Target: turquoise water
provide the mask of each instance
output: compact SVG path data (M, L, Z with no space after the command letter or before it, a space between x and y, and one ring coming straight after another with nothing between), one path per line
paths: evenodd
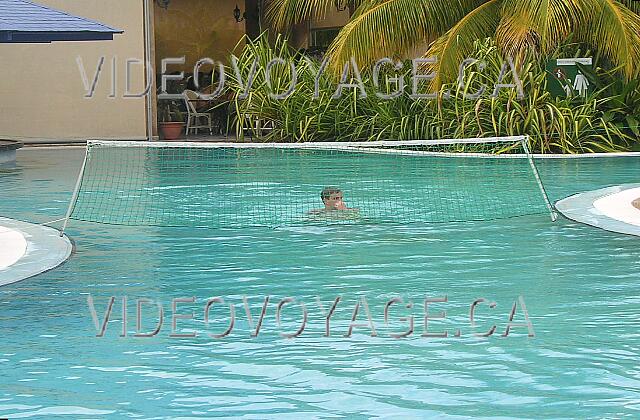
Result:
M613 234L564 220L552 223L543 215L489 222L389 225L301 226L289 228L203 229L108 226L74 221L67 231L78 251L62 268L0 289L0 417L137 418L281 417L574 418L637 418L640 414L640 252L638 238ZM82 156L81 150L20 150L16 169L0 171L0 215L35 222L51 221L64 213ZM539 167L552 199L613 184L638 182L640 160L636 158L540 161ZM155 338L135 337L136 298L160 299L165 311L164 324ZM206 299L217 295L235 305L236 323L230 335L220 340L206 335L223 331L228 323L228 310L214 305L208 327L202 320ZM503 337L511 307L522 295L536 337L527 337L527 327L514 327L509 337ZM171 298L195 297L196 303L180 303L179 314L194 312L194 320L177 320L180 331L197 330L196 338L171 338ZM297 330L301 320L299 305L284 306L280 328L274 317L279 300L290 296L307 304L307 327L300 337L286 340L278 334ZM378 337L371 337L369 327L355 327L350 338L345 337L356 301L365 296ZM429 320L429 332L449 331L449 338L423 338L424 297L446 297L449 302L429 304L431 315L446 309L446 320ZM111 295L117 297L105 336L98 339L87 301L92 295L100 319ZM254 338L242 303L246 295L255 321L266 294L271 298L258 336ZM325 322L315 298L327 308L338 295L342 298L330 321L330 337L325 337ZM470 327L469 307L480 296L498 304L492 310L482 303L476 311L477 328ZM414 305L409 309L399 304L391 306L388 327L384 323L384 303L397 296ZM128 337L121 337L121 297L128 296ZM414 316L415 334L402 340L389 335L406 330L408 324L399 318ZM154 314L149 304L143 310L143 331L154 329ZM487 338L473 337L495 323L498 332ZM367 317L361 304L357 323L365 325ZM514 321L523 322L523 312L518 305Z
M90 147L79 193L71 217L77 220L132 226L171 226L219 228L260 226L267 227L361 223L379 224L384 223L423 224L427 222L476 221L544 213L550 214L527 158L498 158L456 157L391 153L379 150L375 153L350 150L311 150L272 148L258 149L124 147L96 145ZM321 191L327 186L340 186L348 206L358 210L349 217L336 217L322 211Z

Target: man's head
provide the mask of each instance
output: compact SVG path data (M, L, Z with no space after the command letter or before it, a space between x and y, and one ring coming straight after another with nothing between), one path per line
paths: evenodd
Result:
M325 210L343 210L347 208L343 201L343 193L339 188L335 187L325 187L321 193L321 198L325 206Z

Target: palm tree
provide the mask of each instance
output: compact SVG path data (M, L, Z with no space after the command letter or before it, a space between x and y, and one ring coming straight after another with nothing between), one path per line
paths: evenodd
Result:
M436 84L456 76L459 64L472 52L474 40L494 36L501 52L505 55L520 59L530 53L542 58L568 40L585 44L598 52L620 70L627 79L640 75L640 2L633 0L348 0L353 8L353 13L349 22L341 31L329 49L328 54L336 68L353 56L359 64L371 63L382 57L400 58L424 44L425 57L438 57L434 69L437 73ZM272 0L268 12L277 29L285 29L288 25L326 14L327 10L335 5L336 0Z

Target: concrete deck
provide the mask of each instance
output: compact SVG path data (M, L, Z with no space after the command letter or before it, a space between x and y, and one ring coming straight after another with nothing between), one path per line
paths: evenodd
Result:
M0 286L11 284L34 276L50 270L65 262L71 254L74 247L67 236L60 237L58 231L52 228L19 221L12 219L0 217Z
M640 227L640 210L634 206L634 199L640 195L640 188L632 188L630 189L611 194L594 201L593 206L603 214L611 218Z
M577 194L571 196L557 202L556 207L564 216L572 220L613 232L640 236L640 188L640 184L625 184Z

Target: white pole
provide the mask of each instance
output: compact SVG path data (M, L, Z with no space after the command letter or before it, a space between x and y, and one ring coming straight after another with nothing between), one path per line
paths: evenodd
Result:
M153 106L152 102L154 85L155 85L153 78L153 63L151 63L151 12L153 9L150 3L151 0L143 0L144 27L145 61L144 69L145 77L145 86L151 86L145 97L146 105L147 141L152 141L153 137ZM148 72L152 72L150 77Z
M557 219L557 214L553 208L543 184L540 178L539 173L536 167L529 149L528 144L529 136L527 135L521 140L523 148L526 154L538 185L541 192L546 205L551 215L551 219L554 223Z
M78 196L81 185L82 180L86 166L89 150L89 145L87 145L83 162L75 187L73 195L66 213L63 225L60 231L60 237L62 237L67 226Z

